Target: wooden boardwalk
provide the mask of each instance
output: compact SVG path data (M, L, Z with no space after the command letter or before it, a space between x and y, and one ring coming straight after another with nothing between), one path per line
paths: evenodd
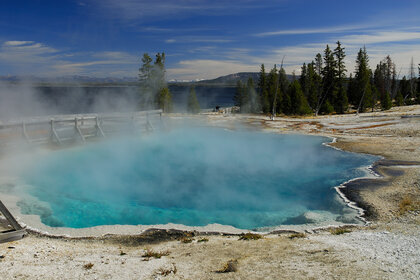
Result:
M99 138L126 133L141 133L147 131L152 131L162 125L162 110L154 110L150 111L141 111L129 113L88 114L64 115L44 117L37 117L5 122L0 122L0 145L16 144L22 140L28 143L35 144L50 144L52 143L60 145L65 143L80 142L84 143L91 138Z

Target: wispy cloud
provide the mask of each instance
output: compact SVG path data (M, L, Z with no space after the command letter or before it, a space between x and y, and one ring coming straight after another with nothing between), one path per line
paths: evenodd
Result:
M340 39L343 43L348 44L359 44L357 45L372 44L384 43L395 42L402 42L414 40L420 40L420 32L412 32L396 31L392 31L386 32L380 31L378 32L367 32L367 34L350 35L344 36Z
M328 27L311 28L299 29L285 29L267 32L263 32L255 34L254 35L259 37L263 37L281 35L296 35L311 34L334 33L338 33L350 31L355 31L367 28L368 27L373 27L370 25L352 25L348 26Z
M0 46L0 63L7 67L9 74L48 76L71 75L80 75L82 74L96 76L113 76L109 73L118 73L123 76L134 76L139 59L135 56L124 52L110 51L86 53L74 53L64 52L39 42L29 41L5 41Z
M8 71L26 75L36 73L47 72L50 65L56 63L59 51L43 44L31 41L7 41L0 45L0 62L8 67Z
M107 77L114 76L118 77L127 76L135 76L139 62L137 57L128 53L113 51L105 51L96 53L88 54L87 57L80 61L76 62L62 61L52 66L59 72L65 74L81 74L93 76Z
M184 44L197 43L212 43L217 44L230 43L234 41L235 40L223 38L211 36L179 36L174 38L168 39L165 40L166 43L180 43Z
M198 15L209 14L213 15L228 14L234 14L245 9L257 9L263 7L278 5L279 1L271 0L266 1L250 0L241 0L241 2L225 0L184 0L180 1L166 0L154 1L156 0L121 0L117 1L111 0L89 0L104 11L103 12L111 16L128 20L136 20L148 18L148 19L153 18L158 19L161 17L169 16L186 17L192 15Z

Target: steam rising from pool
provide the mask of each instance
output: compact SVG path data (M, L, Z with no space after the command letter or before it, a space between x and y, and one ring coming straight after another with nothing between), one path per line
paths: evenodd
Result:
M283 135L244 131L230 131L219 128L186 128L150 134L139 137L123 138L48 153L21 174L28 186L27 192L33 196L34 200L23 199L19 204L23 213L40 215L42 222L50 226L63 226L75 228L118 224L143 225L172 223L196 226L218 223L244 229L260 229L285 224L297 224L319 222L319 218L343 222L357 222L356 213L339 200L333 187L349 179L364 175L360 167L372 164L376 157L339 151L322 145L328 139L321 137L294 135Z

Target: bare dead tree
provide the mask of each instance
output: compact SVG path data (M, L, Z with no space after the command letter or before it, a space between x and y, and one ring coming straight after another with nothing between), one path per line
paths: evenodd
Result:
M410 67L410 87L410 93L406 93L408 94L404 97L404 103L409 96L409 94L411 98L412 97L415 95L416 87L416 76L414 62L413 57L411 58Z
M364 99L366 91L366 88L364 87L361 99L360 100L356 113L356 115L359 115L362 103Z

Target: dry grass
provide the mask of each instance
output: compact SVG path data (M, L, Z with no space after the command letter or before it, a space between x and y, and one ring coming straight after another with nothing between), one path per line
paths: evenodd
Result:
M420 210L420 201L417 201L412 198L413 197L406 196L400 201L399 206L399 214L402 215L409 211L415 211Z
M249 233L245 233L247 234L242 234L239 239L240 240L244 240L248 241L251 240L255 240L262 239L263 237L263 236L259 234Z
M207 242L210 240L207 238L202 238L196 241L199 243L203 242Z
M146 249L145 253L141 256L146 259L143 260L149 260L150 258L154 258L159 259L163 256L167 256L171 253L169 251L165 251L157 252L159 251L154 251L151 249Z
M171 274L174 274L174 276L177 272L177 266L176 268L175 264L172 264L171 268L160 268L156 273L159 275L163 276L167 276Z
M225 263L221 269L216 271L218 273L224 273L235 272L239 269L237 268L238 264L238 261L236 260L230 260L226 263Z
M295 234L291 234L289 237L289 239L301 238L305 238L306 236L306 234L302 233L293 233Z
M189 237L185 237L180 240L182 243L187 243L185 244L189 243L193 243L191 242L195 239Z
M332 234L335 235L339 235L347 233L349 233L352 231L346 228L342 228L340 227L338 228L332 228L328 231Z
M91 269L94 265L95 264L89 263L86 264L82 267L87 270Z

